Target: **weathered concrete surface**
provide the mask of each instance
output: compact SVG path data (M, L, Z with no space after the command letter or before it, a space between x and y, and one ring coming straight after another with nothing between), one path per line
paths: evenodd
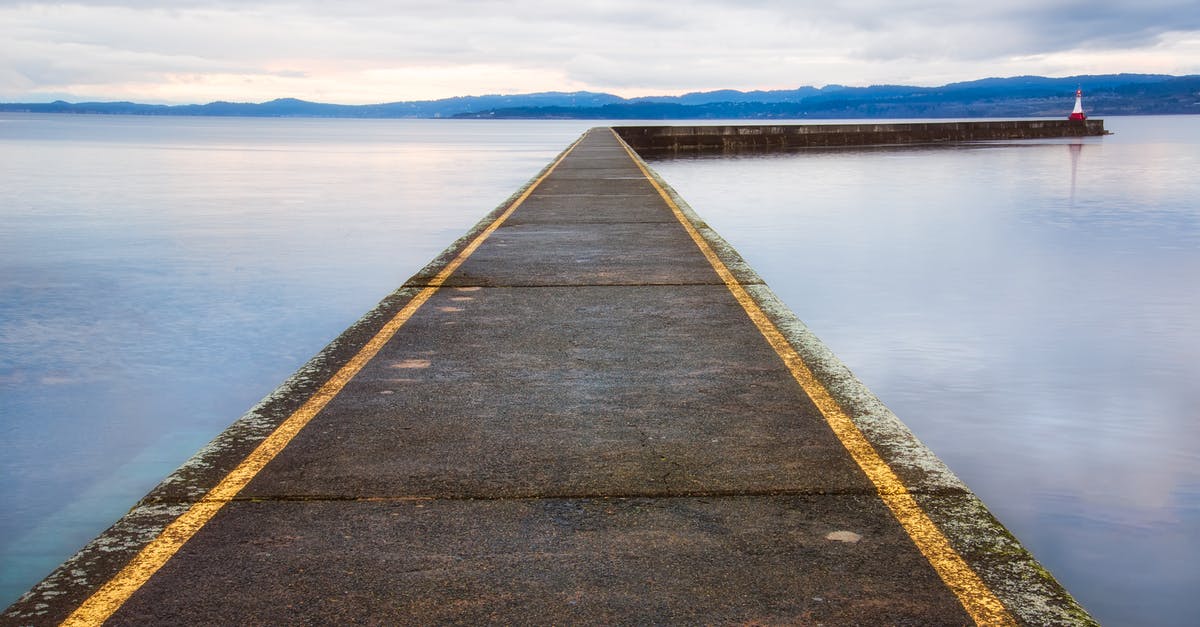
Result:
M614 128L620 136L640 154L774 152L816 147L859 146L880 146L958 142L1097 136L1105 134L1103 119L1089 119L1085 121L1040 120L835 124L792 125L631 126Z
M230 505L211 533L203 533L115 616L114 624L352 624L356 623L583 624L961 624L970 622L917 552L901 549L908 541L878 500L862 496L790 497L449 500L365 502L240 502ZM825 540L827 533L850 528L867 538L857 544Z
M111 624L414 623L689 623L967 624L970 618L905 532L658 194L608 129L593 130L325 409L256 477L112 616ZM792 315L728 246L676 198L675 202L811 367L962 555L1021 623L1080 624L1090 620L965 488ZM340 366L503 210L503 206L342 336L298 374L150 494L136 509L4 613L3 624L54 624L61 620L180 512L201 497ZM833 532L851 532L857 543L829 539Z

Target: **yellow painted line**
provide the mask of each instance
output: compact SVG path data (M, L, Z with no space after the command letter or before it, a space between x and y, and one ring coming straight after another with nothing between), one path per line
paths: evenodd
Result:
M880 497L945 583L955 594L969 615L980 625L1017 625L1015 620L996 596L949 543L947 539L911 495L902 481L882 458L824 385L818 381L806 363L736 278L665 190L650 173L628 145L613 131L619 142L670 208L730 291L768 342L785 363L794 378L818 408L838 438L875 487Z
M274 430L264 441L202 498L172 522L119 572L78 607L62 624L70 626L100 625L111 616L192 537L248 484L366 365L413 315L478 248L509 217L582 141L582 137L575 142L499 216L474 239L415 296L306 402Z

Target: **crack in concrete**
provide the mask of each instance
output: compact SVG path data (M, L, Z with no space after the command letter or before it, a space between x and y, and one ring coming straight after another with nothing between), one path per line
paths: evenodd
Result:
M453 501L530 501L553 500L666 498L673 499L714 498L764 498L805 496L824 497L863 496L877 497L878 490L864 488L860 489L778 489L676 490L669 489L622 492L588 492L514 495L478 494L471 493L438 495L354 496L324 495L307 495L241 496L222 501L226 503L317 502L420 502ZM907 492L925 497L956 496L968 494L961 490L940 490L923 492ZM156 505L190 505L195 501L155 501ZM679 464L668 461L675 468L662 475L665 481L680 469Z
M717 281L713 282L655 282L633 283L561 283L527 284L517 285L511 284L455 283L451 285L438 285L444 289L477 288L520 289L560 288L618 288L641 287L673 287L714 286L725 287L724 283ZM429 287L431 284L409 282L404 287L414 288ZM751 282L744 282L740 285L763 285L762 280Z

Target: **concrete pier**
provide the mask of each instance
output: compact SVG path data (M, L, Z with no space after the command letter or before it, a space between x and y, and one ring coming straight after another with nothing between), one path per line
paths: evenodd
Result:
M138 507L3 613L2 624L494 624L1091 624L1091 619L964 486L784 307L739 256L701 221L610 129L592 129L521 190L146 497Z

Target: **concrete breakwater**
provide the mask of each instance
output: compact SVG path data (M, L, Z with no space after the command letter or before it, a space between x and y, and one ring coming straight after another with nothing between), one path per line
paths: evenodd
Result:
M647 155L669 153L718 153L782 151L816 147L894 145L1097 136L1106 134L1102 118L1082 121L1052 120L886 123L790 125L652 126L627 126L614 128L621 138L640 154Z
M0 615L0 625L368 623L738 623L1090 625L1095 623L961 482L818 341L741 258L611 131L590 130L522 188L143 499L130 513Z

